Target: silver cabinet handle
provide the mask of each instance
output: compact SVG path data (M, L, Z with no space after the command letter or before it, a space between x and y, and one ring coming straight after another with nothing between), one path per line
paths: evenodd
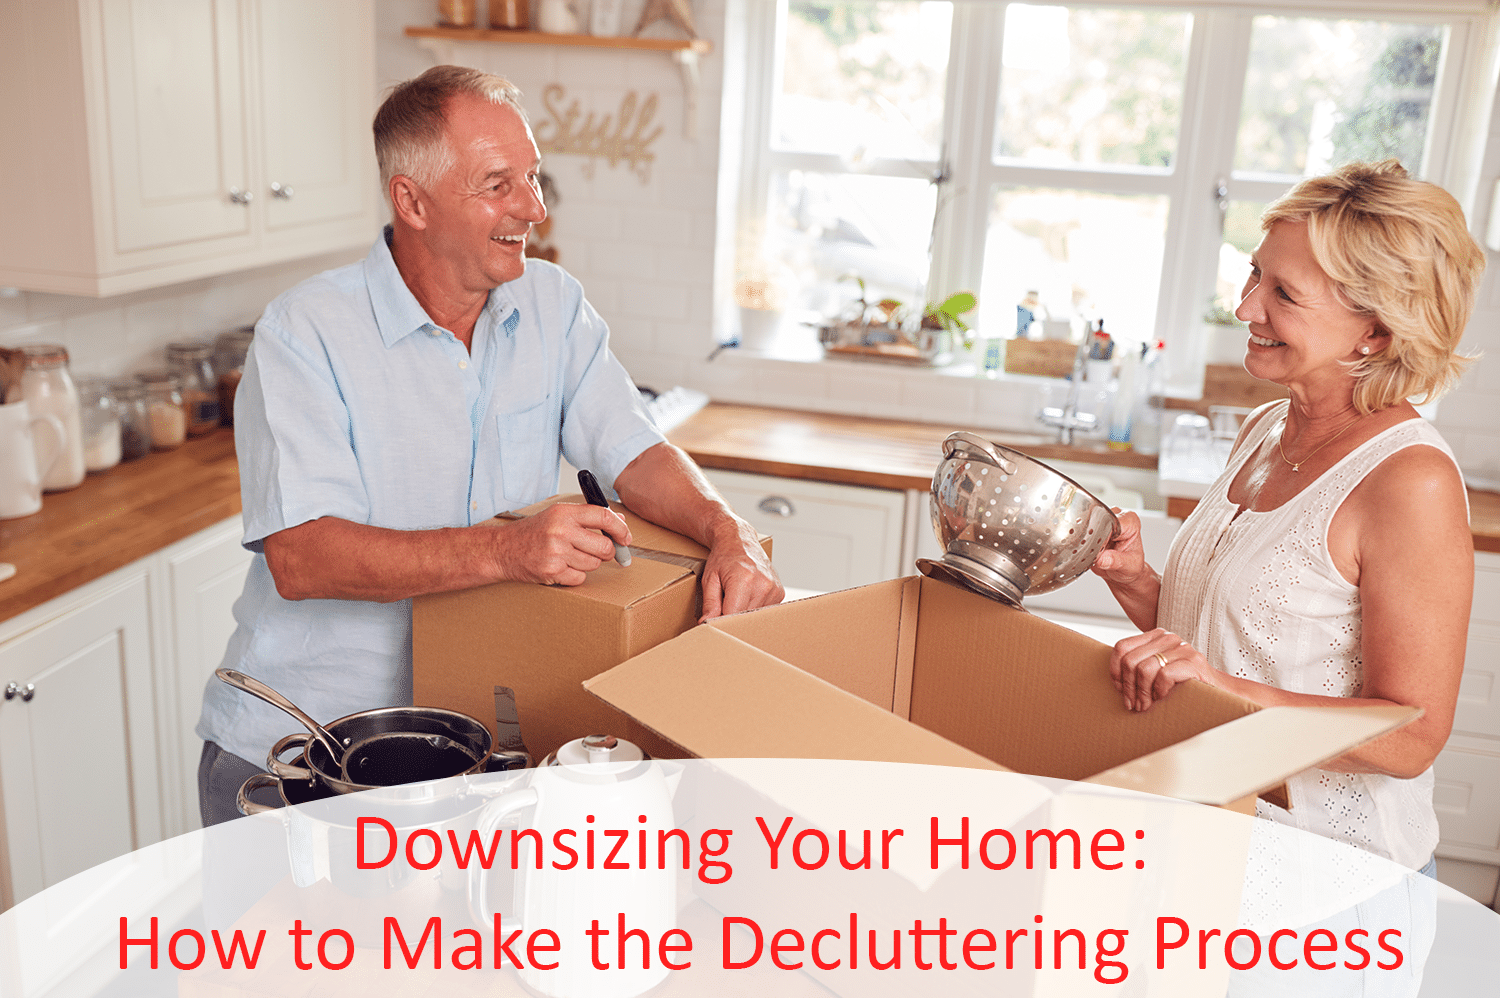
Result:
M249 204L253 199L253 195L251 192L242 190L236 187L231 187L228 193L228 197L231 202L237 204Z
M761 500L757 508L765 514L786 518L793 516L795 512L793 505L785 498L778 496L770 496Z
M294 189L290 186L277 182L270 183L270 190L273 196L286 200L290 200L294 195Z
M10 700L18 696L25 702L32 700L35 694L35 689L34 684L27 683L24 687L13 681L7 684L4 693L5 700Z

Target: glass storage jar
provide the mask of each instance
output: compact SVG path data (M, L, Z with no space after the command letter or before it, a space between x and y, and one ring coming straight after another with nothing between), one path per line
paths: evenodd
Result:
M233 425L235 393L242 376L248 351L254 332L253 326L222 334L216 339L213 364L216 375L220 412L221 425Z
M136 375L146 391L146 405L150 426L150 437L153 450L170 450L181 446L186 439L187 422L183 404L183 398L175 373L168 371L152 371Z
M98 378L86 378L78 381L85 466L88 472L106 471L121 462L122 456L122 441L121 426L112 389L108 381Z
M179 342L168 344L166 349L167 367L177 378L186 425L186 431L189 436L201 436L218 427L220 418L217 385L211 361L213 346L207 342Z
M117 379L108 383L115 401L121 430L121 456L123 461L135 460L146 455L152 449L151 428L145 387L139 380Z
M62 452L51 465L42 482L43 491L59 491L75 487L83 481L86 474L81 427L81 416L78 392L68 370L68 352L62 345L28 344L19 348L22 356L22 370L20 378L20 397L25 400L32 415L52 415L60 420L65 430ZM35 440L38 466L42 466L43 444Z

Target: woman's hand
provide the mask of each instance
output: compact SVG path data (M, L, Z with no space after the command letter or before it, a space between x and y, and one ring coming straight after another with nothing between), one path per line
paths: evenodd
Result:
M1146 563L1141 537L1141 524L1139 516L1133 512L1123 512L1116 506L1114 510L1120 525L1120 532L1108 546L1102 550L1091 567L1092 571L1113 586L1129 587L1137 583L1143 575L1154 575Z
M1219 685L1216 677L1222 675L1211 667L1204 657L1175 634L1157 627L1153 630L1118 641L1111 654L1110 667L1112 681L1122 696L1125 708L1132 711L1145 711L1155 702L1166 697L1176 685L1187 680L1196 679L1212 685Z
M1145 631L1155 626L1157 605L1160 592L1160 578L1146 561L1141 536L1141 520L1135 512L1122 512L1117 506L1114 510L1120 525L1120 532L1098 556L1090 569L1108 584L1117 601L1135 625Z

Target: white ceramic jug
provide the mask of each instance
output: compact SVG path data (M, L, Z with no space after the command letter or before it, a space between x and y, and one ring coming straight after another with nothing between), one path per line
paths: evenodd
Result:
M528 788L496 798L479 814L480 839L487 840L507 816L530 806L536 808L525 826L540 832L545 860L538 870L528 842L516 875L513 906L492 895L490 873L474 869L469 885L470 909L481 925L489 925L496 911L514 914L520 925L507 921L508 928L551 929L565 942L555 970L523 969L518 975L531 992L555 998L633 998L660 983L670 973L653 952L649 969L641 966L639 943L627 948L632 960L625 968L615 968L618 916L623 914L628 930L644 929L652 947L676 926L676 877L683 861L679 855L656 868L657 831L673 827L672 793L681 774L680 765L650 760L631 742L597 734L568 743L558 750L555 760L532 770ZM607 829L629 829L629 869L602 869L613 840L602 834ZM595 970L586 950L578 949L595 919L610 933L600 952L612 969ZM553 845L560 831L581 857L572 869L556 870L552 860L564 861ZM643 831L649 843L647 868L639 868L636 836ZM597 835L594 870L585 868L588 835Z
M541 0L537 21L537 26L541 32L559 34L577 34L580 28L579 19L569 0Z
M22 400L0 406L0 519L24 517L39 512L42 504L42 480L61 455L66 441L66 432L62 422L52 414L32 416L27 402ZM39 424L51 435L51 447L44 447L38 442L34 443L33 428Z

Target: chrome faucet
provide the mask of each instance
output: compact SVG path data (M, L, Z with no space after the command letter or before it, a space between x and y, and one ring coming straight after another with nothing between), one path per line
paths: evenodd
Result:
M1091 431L1097 426L1098 418L1095 414L1079 410L1079 400L1089 353L1089 344L1086 339L1077 349L1065 403L1063 407L1045 406L1038 413L1038 420L1044 424L1058 428L1058 442L1065 446L1072 445L1075 430Z

